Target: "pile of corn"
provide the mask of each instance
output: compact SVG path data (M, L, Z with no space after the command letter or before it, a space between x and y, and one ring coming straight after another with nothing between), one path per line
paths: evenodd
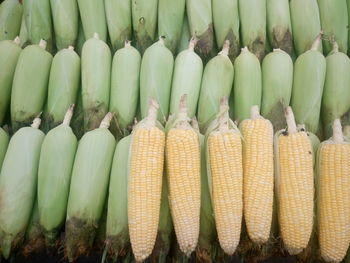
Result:
M350 259L350 195L350 67L349 0L28 0L4 0L0 5L0 254L7 260L20 251L28 256L46 249L53 251L63 246L67 259L71 262L97 248L101 253L103 262L110 258L114 260L164 262L174 261L228 262L234 254L248 260L264 259L276 255L293 255L305 262L321 259L327 262L339 262Z

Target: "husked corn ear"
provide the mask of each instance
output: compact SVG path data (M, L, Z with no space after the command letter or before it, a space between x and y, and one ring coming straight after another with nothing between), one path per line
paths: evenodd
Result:
M350 143L344 141L340 119L335 119L333 126L333 137L320 145L318 155L319 180L318 189L318 227L320 251L323 259L327 262L341 262L345 256L350 242L350 178Z
M243 137L243 159L244 181L243 197L244 203L244 215L249 237L253 242L260 243L264 243L268 241L270 235L273 207L273 186L274 176L273 153L273 128L270 121L260 116L258 106L253 106L251 110L251 118L243 121L240 126Z
M156 121L157 115L158 104L151 100L148 116L134 128L132 135L129 164L128 193L128 219L130 239L133 252L136 260L141 261L145 260L152 252L156 239L159 221L159 217L161 200L162 183L164 159L165 136L164 132Z

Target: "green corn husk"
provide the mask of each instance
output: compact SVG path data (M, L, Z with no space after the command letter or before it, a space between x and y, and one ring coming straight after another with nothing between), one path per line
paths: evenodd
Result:
M131 40L132 34L132 25L131 4L131 0L105 0L105 9L107 21L109 36L114 51L118 50L124 46L125 41Z
M194 51L196 40L192 39L189 44L187 49L178 54L175 60L171 94L170 107L170 114L177 114L178 112L180 99L183 94L187 95L188 106L187 110L188 112L188 116L191 118L195 116L197 109L197 104L199 96L200 90L203 71L203 64L201 59Z
M339 51L347 53L348 47L348 16L347 5L346 0L317 0L319 9L321 25L325 37L337 42L339 47ZM326 55L332 51L332 43L326 38L323 42L323 50Z
M266 32L266 0L239 0L239 14L241 25L241 30L242 46L246 47L262 61L265 54Z
M233 109L234 119L239 122L244 120L250 118L250 111L252 106L256 105L260 108L262 96L262 76L260 64L258 58L246 48L243 48L240 55L236 59L234 64L235 72L234 86L233 93Z
M25 20L25 16L22 16L21 25L19 34L20 42L20 46L23 48L28 45L28 32Z
M5 130L0 127L0 172L1 170L2 164L4 159L9 142L9 136Z
M228 56L229 46L228 42L226 42L221 52L215 57L210 60L207 64L204 69L201 86L200 94L198 104L198 119L200 130L204 132L213 118L215 117L219 109L220 103L220 99L225 96L229 97L232 89L234 76L234 68Z
M115 54L113 58L111 76L111 87L110 96L109 111L114 112L115 118L112 122L111 129L114 133L122 136L128 133L128 129L133 122L136 115L136 112L139 100L139 80L141 61L141 56L137 49L131 46L130 42L128 40L125 44L124 48L118 50Z
M177 47L177 51L176 53L178 54L184 50L185 50L188 48L188 44L191 38L191 37L188 20L187 16L185 13L182 27L181 36Z
M68 107L71 105L76 103L77 94L80 86L80 58L74 51L74 49L71 45L69 48L61 50L54 56L51 67L49 80L47 100L44 118L44 130L47 131L59 125L63 120Z
M40 224L43 230L45 237L47 246L51 247L54 245L61 228L65 221L69 189L72 169L77 146L78 142L70 127L70 123L73 113L73 105L68 110L61 125L51 130L46 136L42 145L38 173L38 203L40 219Z
M79 9L80 17L82 23L85 39L89 39L93 37L95 33L98 33L100 39L106 42L107 38L107 27L104 2L103 0L95 1L97 0L77 0Z
M347 0L347 4L348 20L348 54L350 54L350 25L349 27L350 23L350 0ZM350 262L350 253L349 254L349 261L347 262ZM350 250L348 251L350 252Z
M293 43L292 28L290 15L289 0L267 0L266 4L267 18L267 34L269 41L267 42L271 43L272 48L279 48L291 55L293 50Z
M197 37L198 41L196 48L196 52L200 55L203 60L207 60L210 56L211 50L213 49L214 41L213 25L212 16L212 8L210 0L186 0L186 8L187 16L189 24L190 32L192 37Z
M51 54L45 50L46 44L45 40L41 40L39 45L32 45L28 46L20 53L14 75L11 96L11 111L12 127L14 132L18 130L18 129L31 123L31 120L41 112L43 108L47 93L47 89L52 58Z
M346 117L350 110L350 100L348 99L350 96L350 77L348 73L350 70L350 60L348 56L338 50L338 46L336 42L334 42L333 50L326 58L326 74L324 88L322 97L321 116L323 127L324 132L327 139L332 136L332 126L335 119L342 118Z
M301 124L305 124L307 130L313 133L316 133L318 129L322 96L326 73L326 60L322 54L318 51L318 47L321 43L321 34L316 39L310 50L304 53L298 57L294 65L294 75L292 92L291 105L294 111L296 122Z
M278 49L274 49L274 51L265 57L262 63L262 93L261 112L262 116L268 119L272 122L275 132L286 127L286 123L284 115L284 108L289 105L292 91L293 79L293 62L290 56L282 50Z
M185 0L179 0L175 1L171 0L159 0L158 13L158 35L166 37L164 41L166 46L171 50L174 55L176 51L179 43L181 38L181 34L183 25L185 10Z
M0 69L1 67L0 76L0 126L3 122L9 107L11 98L10 99L11 94L11 90L13 81L13 78L19 56L22 50L19 45L19 38L17 38L13 41L9 40L0 41Z
M85 37L83 28L81 20L79 18L78 30L78 34L76 44L76 52L77 52L80 57L81 55L83 46L86 40Z
M47 49L49 52L53 52L53 32L51 16L50 0L25 0L23 4L23 14L25 18L25 22L28 34L28 40L29 44L38 44L43 38L47 43Z
M3 40L11 40L18 36L20 30L23 10L22 3L18 0L4 0L0 5L0 41Z
M301 0L290 0L290 13L292 25L293 37L294 45L296 53L298 56L303 53L310 49L315 39L320 32L321 31L321 27L319 11L317 3L317 0L307 0L309 1ZM317 49L322 53L322 42Z
M238 7L238 0L213 0L212 2L213 8L213 18L216 40L218 48L222 48L225 40L230 40L230 45L229 56L232 61L237 57L240 51L240 42L239 29L240 25Z
M45 135L38 128L40 124L40 118L35 118L31 127L24 127L14 134L10 141L4 160L0 175L0 190L1 194L0 221L0 248L2 255L6 260L9 256L11 251L18 247L24 238L25 232L30 219L33 206L36 198L37 174L41 145Z
M55 35L55 41L57 49L60 50L75 45L78 34L78 27L79 13L78 6L76 0L50 0L51 6L53 24Z
M86 41L83 47L81 59L81 68L82 90L82 98L84 114L84 129L87 131L97 128L108 110L110 91L110 81L111 61L112 59L110 50L106 43L99 39L99 35L95 33L94 37Z
M158 0L147 0L149 1L141 0L132 0L132 22L134 37L136 41L136 47L142 55L150 45L151 46L154 40L157 24Z
M168 116L171 87L172 78L174 62L173 56L171 52L164 44L163 37L157 42L147 49L142 58L140 74L140 103L142 120L148 115L149 102L152 97L158 102L160 106L157 117L160 122L164 124Z
M112 114L108 113L101 123L100 127L92 131L85 133L79 143L74 162L72 174L67 208L66 229L66 238L65 243L66 253L70 262L74 260L81 254L85 254L92 246L103 210L108 189L109 175L116 142L113 136L108 129Z

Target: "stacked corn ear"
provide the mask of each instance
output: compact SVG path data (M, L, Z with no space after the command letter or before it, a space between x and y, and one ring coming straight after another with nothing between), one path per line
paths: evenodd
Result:
M240 25L238 7L238 0L213 0L212 3L213 15L213 19L215 31L216 42L218 47L222 49L225 40L229 40L230 44L229 57L233 60L237 57L240 51L240 42L239 29Z
M203 60L207 60L210 55L212 48L213 50L214 38L213 28L212 13L212 4L210 0L186 0L186 10L189 23L190 32L192 37L196 37L198 40L196 47L196 52L201 56Z
M14 74L19 56L22 50L19 45L20 45L20 41L18 37L16 37L15 40L6 40L0 41L0 66L1 70L0 77L0 126L3 122L9 107L11 98L10 99Z
M229 48L229 44L227 40L221 52L215 57L210 60L206 65L204 69L201 86L200 95L198 103L198 120L201 131L205 131L208 126L219 110L220 104L220 99L225 96L229 96L231 92L233 83L234 74L234 70L233 65L230 60L228 56Z
M18 247L24 238L25 232L31 216L31 212L36 198L37 180L37 174L41 145L44 138L44 133L39 130L40 118L35 118L31 127L24 127L17 131L11 138L4 160L0 174L0 188L2 195L1 199L0 218L0 247L3 258L8 259L12 250Z
M323 259L327 262L341 262L344 258L348 249L350 240L350 194L348 190L350 186L349 174L350 172L350 143L344 140L340 119L335 119L333 125L333 135L329 140L322 142L319 148L317 158L317 166L319 175L318 188L317 208L318 212L318 233L319 237L320 253Z
M114 51L118 50L124 46L125 41L130 40L132 35L132 27L131 4L131 0L105 0L105 10L110 41L111 41Z
M107 27L105 9L105 5L103 0L98 1L92 0L77 0L79 9L80 16L83 28L85 39L89 39L93 37L96 32L100 39L106 42L107 38Z
M246 47L262 61L265 54L266 30L266 0L239 0L239 7L240 27L242 42L242 46Z
M110 97L109 110L115 114L115 121L112 122L112 130L118 134L121 135L127 134L127 130L132 123L136 114L137 107L139 100L139 80L141 60L141 55L133 46L132 48L130 41L126 41L124 48L118 50L115 54L113 58L111 73L111 84Z
M99 36L96 32L93 37L88 40L84 43L81 58L82 99L84 114L84 127L85 131L93 130L99 126L99 124L104 117L108 110L110 94L110 86L111 56L111 52L108 46L104 41L100 40Z
M113 136L108 129L112 116L110 112L105 117L98 128L86 133L79 142L72 171L70 188L67 209L66 226L65 230L66 234L65 247L69 261L73 261L80 254L84 254L91 248L99 223L103 210L108 189L109 177L116 142Z
M174 55L178 46L179 41L181 37L182 25L183 25L185 9L185 0L179 0L175 1L169 0L159 0L158 13L158 36L165 36L165 45L171 50Z
M176 53L178 54L182 51L188 48L188 44L191 38L191 35L189 27L188 19L186 13L185 13L183 22L182 26L181 35L177 46Z
M187 96L183 95L180 100L178 114L171 120L167 123L166 160L169 189L169 196L171 213L174 225L177 241L182 252L188 257L196 248L198 242L200 222L201 181L200 158L201 149L200 142L199 133L190 125L187 110Z
M157 18L158 4L158 0L151 0L147 1L141 0L133 0L132 3L132 23L133 31L136 42L136 46L142 55L148 47L151 46L154 40L157 26Z
M11 40L15 38L19 33L21 25L23 9L22 4L19 0L4 0L0 5L0 41L3 40Z
M9 142L9 136L7 132L3 129L0 126L0 172L1 170L2 164L4 159Z
M143 119L147 116L149 107L149 101L152 97L156 99L160 106L158 113L158 120L164 123L168 116L170 99L171 86L174 62L173 56L170 50L164 45L164 40L161 36L159 40L147 49L142 58L140 74L140 99L141 115Z
M320 32L321 28L320 16L318 7L317 0L307 0L309 1L301 0L290 0L290 11L292 26L294 46L297 55L300 55L310 49L315 39ZM322 53L322 44L321 42L317 49Z
M203 64L201 59L194 51L195 46L197 42L196 39L191 39L189 43L188 48L178 54L175 60L174 70L172 84L171 92L170 109L170 114L177 114L179 109L178 105L181 97L183 94L187 94L188 106L188 116L191 118L195 116L197 109L197 105L200 91L203 69Z
M23 49L28 43L28 31L27 29L25 16L23 15L22 17L20 30L19 33L20 43L20 45Z
M301 124L305 124L307 130L313 133L317 132L319 124L322 96L326 73L326 60L322 53L318 52L318 47L321 43L321 35L319 35L314 42L310 50L307 51L298 57L294 65L294 72L292 93L291 100L291 105L294 111L296 121Z
M165 133L162 126L157 120L157 110L159 106L155 100L151 99L147 117L137 124L133 129L130 146L128 176L128 225L131 245L136 261L142 261L149 257L154 247L156 240L159 222L161 203L165 141Z
M233 114L235 120L242 121L250 117L250 110L253 105L258 105L260 108L262 96L262 80L260 63L257 57L252 53L245 46L235 61L234 65L235 73L234 85L233 94Z
M70 46L69 47L61 50L54 56L51 66L48 89L48 93L44 117L44 129L49 130L60 124L63 120L68 107L73 104L75 104L80 84L80 58L74 51L74 47Z
M330 39L337 42L339 46L339 50L344 53L347 53L348 47L348 16L347 5L346 0L339 0L335 1L329 0L317 0L320 14L321 27L323 31L325 38L323 42L324 53L327 54L332 51L332 41L328 41Z
M261 114L272 122L275 132L285 127L286 125L284 114L284 108L289 105L291 97L293 81L293 62L291 58L287 53L280 49L275 49L265 57L262 63L262 91Z
M40 222L46 239L46 244L49 246L53 246L60 232L61 228L65 221L71 175L75 155L77 146L77 140L70 126L70 122L73 114L73 106L70 106L65 116L62 124L48 132L42 144L38 173L38 202Z
M350 59L345 53L339 52L337 42L334 42L334 46L333 50L326 58L326 74L323 95L322 99L321 114L325 136L327 138L331 137L332 133L332 129L333 121L338 118L346 118L346 116L349 112L350 108L350 101L347 99L350 95L349 87L350 85L350 76L346 73L350 71Z
M293 255L298 254L304 250L308 245L313 226L314 208L314 181L313 158L313 149L311 141L305 131L298 131L296 126L292 109L289 107L285 110L288 129L277 132L274 139L275 153L275 181L278 209L278 217L281 237L285 247L289 254Z
M78 29L78 33L76 43L76 51L81 57L82 49L82 48L86 40L84 33L83 26L80 18L79 20Z
M266 0L267 22L267 34L269 42L272 48L278 48L283 50L291 56L293 49L293 45L292 28L290 15L289 0Z
M11 111L12 127L14 132L20 128L29 124L33 118L39 114L42 110L46 99L49 76L52 59L52 55L45 50L46 46L46 42L42 39L39 45L31 45L26 47L20 54L16 67L13 80L11 96Z
M79 13L77 1L73 0L50 0L51 6L53 26L54 28L56 48L59 50L75 45L78 34Z

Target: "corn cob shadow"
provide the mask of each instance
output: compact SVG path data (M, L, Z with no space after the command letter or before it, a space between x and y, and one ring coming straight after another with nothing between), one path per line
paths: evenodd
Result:
M278 47L286 52L291 56L293 51L293 40L292 35L289 29L288 30L284 30L281 28L276 27L273 29L272 36L273 38L271 42L272 47Z
M208 28L202 35L198 36L197 37L198 41L196 45L195 50L200 56L203 60L204 61L208 61L210 57L210 55L214 45L213 42L214 42L213 35L214 34L213 29L213 23L209 24Z

